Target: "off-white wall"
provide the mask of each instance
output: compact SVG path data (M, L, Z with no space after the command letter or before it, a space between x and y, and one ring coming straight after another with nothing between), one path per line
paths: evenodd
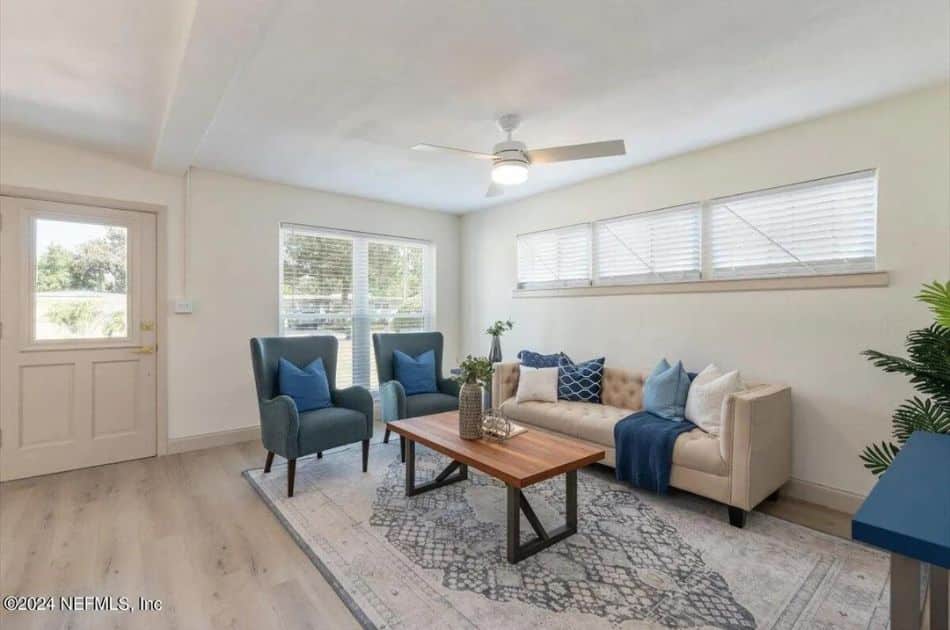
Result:
M867 442L889 438L890 413L912 390L902 376L884 374L858 355L861 350L871 348L900 353L907 330L928 324L928 312L912 299L921 283L950 276L950 89L942 86L655 163L494 209L465 215L462 228L462 352L487 352L488 340L482 332L492 320L511 317L517 326L502 339L507 358L523 347L546 351L563 350L578 360L606 354L607 363L632 368L652 367L663 355L697 370L713 360L724 367L738 367L748 380L790 383L794 408L794 478L856 493L866 494L874 480L857 459ZM892 273L888 288L525 299L511 298L516 279L516 234L869 168L879 169L878 266Z
M192 315L168 315L168 339L159 345L168 355L168 432L171 439L255 426L259 424L247 341L251 336L277 334L278 223L286 221L432 240L437 248L436 324L446 337L446 360L453 361L459 344L458 248L460 220L457 216L195 170L192 174L189 220L189 295L197 305ZM0 137L0 185L34 188L65 193L163 205L168 207L167 301L182 295L182 217L184 178L154 172L103 154L3 131Z

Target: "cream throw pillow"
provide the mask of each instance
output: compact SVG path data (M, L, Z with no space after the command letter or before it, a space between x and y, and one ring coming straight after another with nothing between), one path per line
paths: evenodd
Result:
M516 403L528 401L557 402L558 367L538 368L532 368L521 365L518 387L516 394Z
M724 374L715 364L710 364L700 372L692 382L689 389L685 408L685 418L710 434L718 435L721 427L723 403L729 394L742 391L744 387L739 372L735 370Z

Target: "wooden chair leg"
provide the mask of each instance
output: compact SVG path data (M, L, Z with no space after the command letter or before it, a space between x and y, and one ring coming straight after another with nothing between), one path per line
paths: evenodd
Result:
M391 433L389 428L386 428L384 434L384 441L383 439L384 444L388 444L389 443L390 433Z
M264 471L264 473L270 473L274 457L274 452L268 450L266 457Z
M317 457L318 459L322 459L323 456L322 451L318 451L317 453Z
M370 440L366 439L362 441L362 472L367 472L368 464L369 448Z
M294 489L295 474L296 464L296 459L289 459L288 462L287 476L288 488L288 497L293 497Z
M400 459L401 463L405 463L405 438L402 436L400 436Z

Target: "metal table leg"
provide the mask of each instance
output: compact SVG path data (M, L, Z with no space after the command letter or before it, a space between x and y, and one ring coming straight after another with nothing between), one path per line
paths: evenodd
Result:
M454 460L432 481L416 485L415 480L415 442L406 438L405 443L405 463L406 467L405 488L405 496L413 496L468 479L468 465ZM452 475L453 471L457 473Z
M577 471L570 471L565 474L566 492L566 506L565 524L549 532L546 531L519 487L507 485L507 558L510 563L514 564L576 533L577 529ZM523 544L520 541L520 520L522 511L537 536Z

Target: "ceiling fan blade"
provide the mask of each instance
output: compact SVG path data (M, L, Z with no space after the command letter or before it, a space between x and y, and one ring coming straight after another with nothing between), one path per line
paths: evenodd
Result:
M422 143L411 147L413 150L431 152L447 152L459 154L469 157L480 159L490 160L495 159L493 155L484 153L476 152L458 148Z
M624 140L606 141L546 148L526 152L531 164L539 164L574 160L622 155L626 155Z
M493 181L491 181L488 188L485 197L494 197L503 195L505 191L503 186L500 185Z

